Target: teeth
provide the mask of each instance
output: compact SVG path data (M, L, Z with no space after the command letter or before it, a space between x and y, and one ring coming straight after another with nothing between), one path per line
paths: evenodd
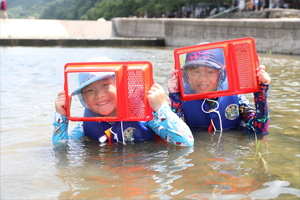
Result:
M105 104L109 102L110 101L106 101L106 102L99 103L96 105L100 105L100 106Z
M200 85L200 87L199 85L200 89L204 90L205 89L209 86L205 85Z

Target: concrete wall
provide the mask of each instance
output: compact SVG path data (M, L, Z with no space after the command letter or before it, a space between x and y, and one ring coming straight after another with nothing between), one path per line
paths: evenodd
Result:
M201 42L212 42L247 37L253 37L256 42L256 48L258 52L266 52L270 49L273 53L288 54L300 54L300 19L289 19L285 18L275 19L144 19L122 18L112 18L113 26L113 34L114 34L120 37L148 37L165 38L165 44L168 46L187 46L194 45Z
M62 39L66 38L75 39L83 39L90 38L88 39L111 38L111 32L112 22L110 21L99 22L97 21L57 20L38 20L16 19L10 19L8 20L2 20L0 25L1 33L0 37L4 39L10 38L13 39L53 39L57 38Z
M99 22L95 21L55 20L37 20L17 19L1 20L0 29L0 45L6 45L10 46L21 45L31 46L44 45L57 45L86 46L109 45L113 44L118 45L137 45L141 43L140 45L163 45L180 47L194 45L201 42L212 42L247 37L253 37L256 42L256 48L258 52L266 52L270 50L274 53L300 55L300 19L291 19L287 18L273 19L170 19L168 18L154 19L115 18L110 21ZM160 39L164 39L164 42Z

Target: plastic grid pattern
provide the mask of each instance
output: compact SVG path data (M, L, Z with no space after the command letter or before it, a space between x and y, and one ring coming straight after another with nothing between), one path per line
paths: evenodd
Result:
M142 70L129 70L127 71L128 89L129 109L129 118L133 119L138 118L144 118L145 116L145 97L144 90L145 92L144 83L144 74Z
M236 58L238 75L239 83L241 89L249 88L254 86L253 72L253 68L251 58L250 44L248 43L242 43L238 44L235 44L234 47Z

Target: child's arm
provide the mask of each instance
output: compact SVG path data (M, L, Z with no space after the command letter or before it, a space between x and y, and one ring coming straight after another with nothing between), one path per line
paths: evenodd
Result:
M184 115L183 111L182 102L180 98L179 85L179 80L176 74L178 70L174 70L170 73L170 77L167 84L168 86L170 102L171 102L171 108L174 113L182 120L184 120Z
M54 126L54 129L52 138L52 142L67 142L69 138L67 131L68 131L68 121L67 117L60 114L56 112L55 114L53 126Z
M53 143L60 142L65 143L67 142L71 139L76 141L79 140L83 137L84 137L83 127L83 123L81 122L79 122L75 128L68 134L68 121L67 117L60 114L56 112L55 114L54 123L53 122L54 129L53 133L52 140Z
M180 93L178 92L174 93L169 93L169 97L171 104L171 109L183 122L184 120L184 114L182 104L182 102L180 98Z
M172 143L173 145L180 146L193 146L194 144L194 139L192 134L189 128L186 124L186 123L179 119L177 115L171 111L167 102L165 102L157 112L153 112L154 118L154 119L149 122L146 123L146 126L150 127L154 132L166 141Z
M52 140L53 143L58 142L67 142L69 139L78 140L84 136L83 130L82 123L78 123L76 127L72 130L70 134L68 134L68 120L66 116L67 113L66 108L65 95L65 91L59 91L57 99L56 97L55 104L56 112L53 125L54 127L53 135Z
M259 92L254 93L254 98L256 110L255 110L247 99L244 95L239 95L240 109L240 113L244 121L247 128L255 131L261 133L267 132L268 128L269 120L269 111L268 107L267 98L269 87L268 85L261 85L261 88Z
M145 124L150 127L154 132L166 141L178 146L193 146L194 142L193 136L189 128L183 121L179 119L177 115L171 111L165 99L165 93L162 87L158 84L154 84L151 88L149 92L148 98L150 105L154 111L153 113L154 119Z
M260 91L254 93L254 99L256 110L254 110L252 106L249 102L244 95L240 95L240 111L241 115L245 121L247 128L254 130L261 133L267 132L268 128L269 120L269 110L267 100L269 88L269 83L270 85L271 80L270 76L265 72L265 67L263 66L259 66L258 73L257 72L258 81L260 85Z

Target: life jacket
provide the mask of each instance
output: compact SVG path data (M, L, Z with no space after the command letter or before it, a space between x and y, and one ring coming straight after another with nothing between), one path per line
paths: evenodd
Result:
M234 128L239 126L242 118L239 114L239 104L238 95L233 96L229 96L219 97L217 101L214 106L214 108L219 108L214 111L216 112L205 113L204 111L208 112L211 110L211 106L208 104L207 100L196 100L183 102L184 117L188 126L195 127L209 127L211 123L212 118L214 125L219 131L221 127L220 124L222 123L223 130ZM204 110L203 112L202 107Z
M113 142L117 141L121 143L142 141L151 140L155 139L155 134L150 128L143 125L142 122L137 121L117 122L112 123L104 122L94 122L86 121L82 123L85 136L98 140L100 142L104 142L106 137ZM96 113L92 112L89 108L85 108L84 117L91 117L100 116ZM106 131L110 129L110 131Z
M239 126L242 118L239 114L239 101L237 95L232 95L234 96L229 96L219 97L213 107L214 110L212 112L212 108L207 101L202 99L198 100L188 101L182 102L185 120L188 126L193 127L209 127L213 118L213 123L216 129L219 130L221 129L221 123L223 131L224 130L237 127ZM226 73L224 73L221 81L219 86L219 90L228 90L228 81L226 77ZM184 82L184 89L185 93L190 94L195 94L194 90L189 86L189 84Z

